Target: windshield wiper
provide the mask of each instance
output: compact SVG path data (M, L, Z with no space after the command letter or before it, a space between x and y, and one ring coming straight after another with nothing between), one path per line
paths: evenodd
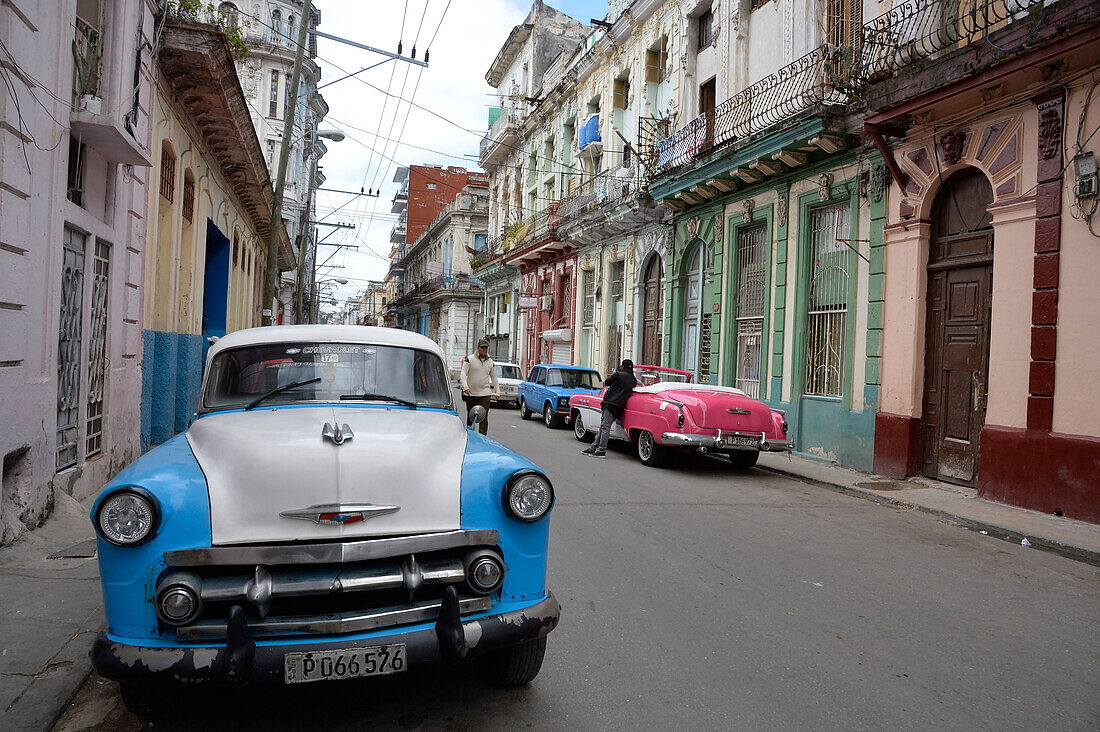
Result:
M391 401L413 409L417 409L417 402L411 401L394 396L370 393L365 394L349 394L341 395L340 400L370 400Z
M299 382L295 382L279 387L260 396L249 403L244 409L247 411L252 409L270 397L282 392L303 386L323 381L321 377L317 377L309 380Z

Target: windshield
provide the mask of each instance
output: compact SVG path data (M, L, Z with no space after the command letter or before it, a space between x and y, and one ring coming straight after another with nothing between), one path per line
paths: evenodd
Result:
M547 386L557 386L567 388L581 388L598 389L601 380L599 374L592 371L569 369L550 369L547 382Z
M691 374L682 374L674 372L655 369L650 369L640 368L636 366L634 369L634 374L641 386L649 386L655 383L662 382L671 382L686 383L691 381Z
M496 365L496 374L498 378L522 380L521 372L517 366L507 365Z
M255 399L283 386L315 379L320 381L274 394L264 400L263 405L322 401L339 402L343 396L370 394L406 400L421 406L453 408L444 365L437 355L421 350L381 345L306 342L267 344L228 350L217 354L212 362L202 401L203 409L209 410L245 407Z

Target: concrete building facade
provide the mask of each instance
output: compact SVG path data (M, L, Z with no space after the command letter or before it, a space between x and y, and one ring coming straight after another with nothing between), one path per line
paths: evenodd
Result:
M84 499L139 454L142 348L141 317L148 186L154 182L148 145L152 102L151 61L155 4L146 0L42 2L15 0L0 5L0 34L6 48L2 68L9 89L0 100L0 425L0 455L3 459L0 499L0 544L43 522L51 509L55 490Z
M239 329L259 325L273 192L259 139L251 123L248 105L236 76L232 48L220 28L184 17L170 17L163 32L155 78L152 145L158 160L156 185L149 187L149 221L144 294L144 359L142 401L142 449L163 442L189 426L197 405L205 355L211 339ZM280 269L292 269L296 260L286 230L280 226Z

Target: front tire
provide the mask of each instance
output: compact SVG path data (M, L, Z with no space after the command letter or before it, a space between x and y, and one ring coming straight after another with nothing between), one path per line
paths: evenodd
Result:
M559 417L553 412L551 404L547 403L544 408L543 415L543 420L547 428L554 429L558 427L559 423Z
M512 687L526 685L537 676L543 663L547 640L544 636L536 639L488 653L478 658L478 669L483 678L497 686Z
M643 430L638 434L636 447L638 456L641 462L645 465L651 467L659 467L664 463L667 450L664 446L658 444L651 433Z
M120 683L120 695L127 710L132 714L143 717L171 712L177 703L177 690L171 687L153 686L128 683Z
M584 442L588 435L587 429L583 423L580 410L575 410L573 418L573 429L576 440Z
M527 407L525 400L521 398L519 401L520 418L523 420L530 420L533 414Z
M756 465L759 457L759 451L737 451L728 453L729 460L733 468L739 470L747 470Z

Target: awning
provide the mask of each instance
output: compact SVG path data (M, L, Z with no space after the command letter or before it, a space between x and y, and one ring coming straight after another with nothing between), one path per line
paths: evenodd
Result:
M572 341L572 333L570 329L566 328L545 330L541 334L542 340L567 343Z

